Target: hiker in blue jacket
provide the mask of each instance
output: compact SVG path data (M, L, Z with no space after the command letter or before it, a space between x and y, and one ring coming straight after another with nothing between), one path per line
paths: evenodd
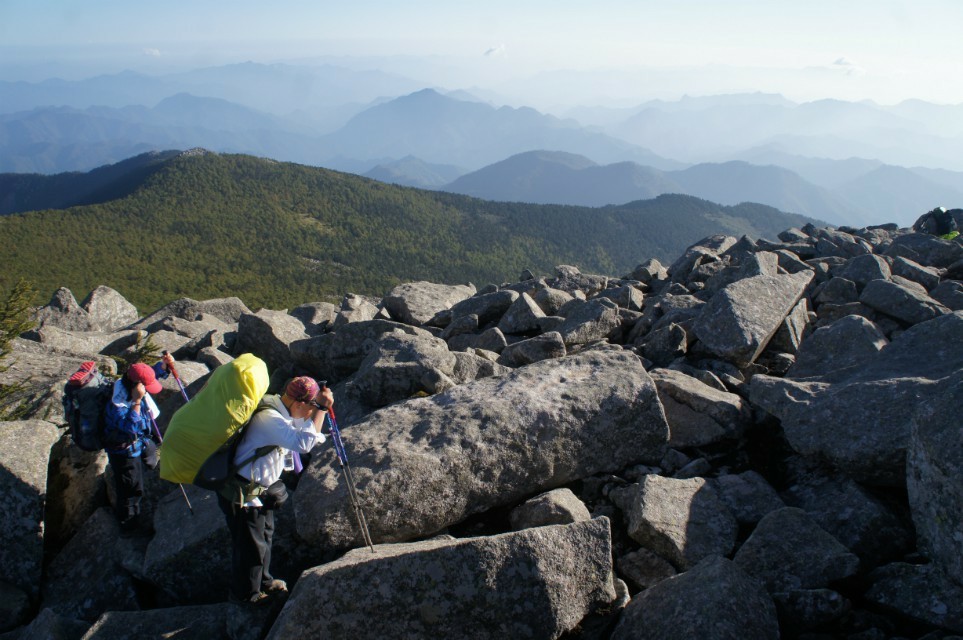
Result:
M122 532L130 532L138 528L143 492L143 467L154 468L157 463L156 443L153 438L151 415L155 421L160 412L151 395L160 392L163 388L158 379L167 378L174 358L166 353L161 360L152 367L142 363L134 363L114 385L113 394L106 411L105 448L113 474L116 493L116 508Z

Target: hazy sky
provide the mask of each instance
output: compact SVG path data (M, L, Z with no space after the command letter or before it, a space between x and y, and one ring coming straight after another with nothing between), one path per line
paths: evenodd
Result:
M78 78L127 68L150 73L243 61L268 62L325 56L409 56L394 62L393 70L438 83L497 86L542 71L569 69L593 71L635 68L662 73L642 78L672 78L647 93L703 95L716 92L758 90L782 93L797 100L831 97L852 100L867 98L890 104L912 97L943 103L963 103L963 3L959 0L625 0L481 0L476 3L367 0L283 0L272 2L241 0L165 0L159 3L127 0L0 0L0 79Z

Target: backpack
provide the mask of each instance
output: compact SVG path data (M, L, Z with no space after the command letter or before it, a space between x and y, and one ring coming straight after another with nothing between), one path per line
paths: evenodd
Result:
M203 488L217 492L221 492L226 489L232 496L239 482L235 482L238 470L278 448L272 445L258 448L252 455L239 463L234 463L238 447L251 421L260 412L271 407L260 405L254 412L245 424L240 427L228 440L203 462L192 483Z
M64 413L68 426L68 431L75 445L86 451L101 451L105 445L106 407L112 395L113 382L98 371L94 361L85 361L78 370L68 380L63 389L63 403Z
M255 412L268 387L269 379L265 363L252 354L243 354L234 360L219 367L213 372L202 390L174 413L167 428L160 452L160 477L170 482L182 484L196 484L202 487L215 489L235 476L236 468L232 463L241 434Z

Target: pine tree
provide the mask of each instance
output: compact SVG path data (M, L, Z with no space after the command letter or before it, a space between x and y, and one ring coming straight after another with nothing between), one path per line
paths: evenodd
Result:
M35 292L31 284L22 278L10 291L5 300L0 301L0 373L6 372L13 364L7 360L12 350L11 342L15 338L36 325L30 318L32 303ZM0 384L0 420L17 419L25 409L18 400L22 392L26 390L26 380L8 384Z

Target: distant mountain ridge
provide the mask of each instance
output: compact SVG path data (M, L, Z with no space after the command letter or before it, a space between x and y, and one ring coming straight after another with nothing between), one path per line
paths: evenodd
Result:
M77 206L98 204L125 197L143 185L144 181L163 167L166 161L182 153L178 151L145 153L115 164L104 166L86 173L75 172L46 176L38 174L0 174L0 215L34 210L61 209Z
M667 196L602 208L497 203L454 194L400 187L329 170L239 155L225 155L196 150L167 157L148 155L89 173L34 177L23 188L44 193L69 180L71 189L87 193L126 192L121 197L65 210L49 209L0 216L0 288L8 288L22 276L31 280L45 297L63 285L79 292L103 284L122 291L140 308L152 307L184 295L198 299L238 296L253 307L282 308L314 299L337 300L347 292L381 295L398 282L424 280L442 283L498 282L502 273L549 272L558 264L574 264L588 272L630 272L640 261L653 257L666 260L707 235L718 234L774 238L781 230L813 221L760 205L723 206L689 196ZM84 184L85 178L98 183L100 190ZM31 201L16 190L16 201Z
M869 162L860 163L852 178L831 189L813 184L792 171L771 165L761 166L739 161L701 164L677 171L663 171L630 163L599 165L586 158L559 152L537 151L518 155L463 176L444 186L442 190L501 201L600 206L671 193L686 194L728 205L744 202L755 202L837 224L857 226L895 222L907 227L922 213L938 206L956 207L963 202L963 192L948 186L956 176L963 182L963 175L950 172L931 174ZM941 183L927 176L939 177Z
M281 117L220 99L178 93L151 107L50 107L0 116L0 171L56 173L68 170L87 170L149 150L202 147L221 152L244 152L275 159L362 173L375 166L413 155L429 164L458 166L471 170L533 148L554 148L611 161L628 159L667 169L684 166L638 147L528 108L495 107L478 101L456 99L428 89L370 106L352 117L334 133L314 133L306 116Z
M585 169L580 190L565 179L554 179L561 192L552 200L598 204L679 191L721 202L759 201L780 209L855 224L897 214L903 223L923 208L958 205L963 188L963 105L937 105L913 99L890 107L865 101L820 100L798 103L777 94L754 93L688 96L675 100L650 100L630 107L586 107L548 109L540 112L485 87L431 87L401 75L358 66L243 63L157 76L127 72L79 81L0 82L0 171L54 174L95 169L149 151L201 147L224 153L241 153L357 173L404 185L436 188L454 181L453 172L473 172L521 153L546 149L585 156L604 168ZM515 199L536 187L521 177L497 197ZM872 171L888 164L912 172L894 178L903 188ZM802 178L771 170L740 167L732 161L781 167ZM535 80L567 86L562 75ZM687 175L663 175L701 165ZM586 73L579 80L603 79ZM595 173L597 184L584 180Z
M353 118L341 129L322 138L321 143L328 157L362 158L415 156L427 162L478 168L517 153L540 148L559 149L607 161L632 160L663 168L678 168L681 164L606 135L585 130L573 121L563 121L528 108L493 107L481 102L459 100L443 95L432 89L425 89L367 109Z

